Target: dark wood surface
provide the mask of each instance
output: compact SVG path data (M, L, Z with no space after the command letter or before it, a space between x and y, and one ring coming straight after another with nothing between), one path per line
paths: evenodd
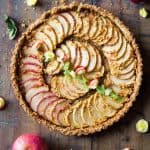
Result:
M27 115L22 109L17 102L12 90L10 83L9 67L12 49L17 39L13 41L10 41L6 33L6 27L3 16L6 14L14 18L17 22L19 29L19 33L18 38L25 29L20 25L23 23L28 24L33 21L45 11L52 7L57 5L56 1L48 0L41 0L35 8L29 7L23 2L26 0L0 0L0 95L6 98L7 104L6 108L2 111L0 111L0 150L7 150L11 149L12 142L21 134L29 132L33 132L38 133L47 141L51 150L116 150L120 150L125 147L129 147L135 150L150 150L150 133L145 134L141 134L137 133L135 129L135 125L136 121L140 118L144 118L150 121L150 53L150 19L144 19L139 16L139 6L132 3L128 0L86 0L83 2L97 5L107 9L112 12L122 20L130 29L134 34L139 44L142 56L143 57L144 69L143 83L141 88L140 93L134 105L126 115L125 117L111 127L105 131L91 135L87 136L75 137L70 137L64 136L58 133L50 132L44 127L38 124L29 117ZM150 9L150 5L146 3L145 6Z

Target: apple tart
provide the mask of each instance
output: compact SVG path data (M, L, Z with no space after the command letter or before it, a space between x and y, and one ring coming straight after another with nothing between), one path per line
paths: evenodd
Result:
M132 105L138 93L141 82L142 70L142 64L139 49L132 35L124 24L117 18L107 11L101 8L87 4L81 4L71 3L73 4L56 7L46 12L32 24L29 27L19 40L14 49L11 64L11 75L12 85L16 96L24 110L37 121L44 124L51 130L55 130L67 135L85 135L99 131L108 127L121 118L128 110Z

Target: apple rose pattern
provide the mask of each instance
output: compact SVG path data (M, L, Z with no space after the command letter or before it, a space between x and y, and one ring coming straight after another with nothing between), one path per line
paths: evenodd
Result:
M15 92L18 99L22 99L20 103L23 107L31 116L47 125L50 129L59 131L64 134L69 135L76 135L87 134L102 130L120 119L127 111L132 104L138 92L141 81L142 69L142 63L138 48L132 35L119 19L115 17L110 13L103 9L98 7L86 4L81 4L71 3L73 4L57 7L43 14L36 22L31 25L23 35L17 44L14 51L11 65L12 83ZM50 53L49 55L45 55L45 53ZM45 57L48 57L45 62Z

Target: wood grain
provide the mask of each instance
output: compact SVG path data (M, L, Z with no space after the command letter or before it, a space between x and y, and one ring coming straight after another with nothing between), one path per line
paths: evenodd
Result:
M69 137L61 135L58 133L50 132L44 127L39 125L24 113L21 107L20 107L13 94L9 78L9 67L12 48L17 40L10 41L6 33L6 26L3 19L4 13L14 18L17 22L19 29L19 33L23 32L26 28L21 27L21 23L29 24L37 18L42 12L47 10L52 7L57 5L57 1L44 0L40 0L38 5L35 8L31 7L27 7L23 0L0 0L0 95L4 97L7 101L7 105L6 109L0 112L0 150L7 150L11 149L12 142L16 139L15 138L21 134L28 132L32 132L39 133L48 142L50 149L55 150L120 150L125 147L129 147L135 150L150 150L150 133L144 134L140 134L135 131L135 125L136 121L140 118L144 118L150 121L150 85L150 68L149 70L150 62L150 19L144 19L138 16L138 12L139 6L131 3L129 0L84 0L81 2L93 4L105 8L110 11L121 19L130 29L134 34L140 47L141 53L143 58L144 70L143 83L137 100L132 108L123 119L122 119L107 130L102 132L87 136L75 137ZM146 3L146 7L150 9L150 5ZM67 3L71 2L71 0L68 0Z

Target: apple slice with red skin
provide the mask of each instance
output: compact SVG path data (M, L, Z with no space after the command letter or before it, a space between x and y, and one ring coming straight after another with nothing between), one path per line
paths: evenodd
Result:
M30 103L31 108L35 111L37 112L38 108L37 110L39 103L40 105L41 101L44 101L42 100L46 99L56 96L54 94L48 91L49 92L42 92L39 94L33 97L35 98L32 98L32 101Z
M49 120L52 122L53 122L53 116L52 115L55 108L57 104L62 102L63 100L62 99L58 99L58 100L53 102L48 105L47 106L45 109L45 111L44 116Z
M37 108L37 112L42 116L46 115L45 114L45 111L46 109L49 105L50 104L54 102L54 101L58 101L58 97L54 96L51 97L42 99L38 105Z
M25 95L25 97L28 103L30 103L33 97L41 93L41 92L45 92L49 91L49 90L48 86L44 85L46 86L43 86L35 88L30 89Z
M76 45L72 42L74 41L66 41L66 45L70 51L71 61L71 63L73 66L76 60L76 56L77 54Z
M59 119L59 113L69 107L69 103L67 102L66 101L66 100L65 100L61 101L61 102L57 104L52 113L53 121L55 124L61 125L61 122L60 124L58 117Z
M77 52L76 59L74 66L74 68L78 68L76 67L79 66L81 62L81 50L79 46L78 42L76 42L77 46L76 48Z
M64 61L70 61L71 57L70 51L68 47L64 44L61 44L61 49L65 52L65 56Z
M23 65L28 64L34 64L38 66L41 66L42 68L42 62L40 62L40 60L32 56L28 56L23 58L22 59L21 61Z

